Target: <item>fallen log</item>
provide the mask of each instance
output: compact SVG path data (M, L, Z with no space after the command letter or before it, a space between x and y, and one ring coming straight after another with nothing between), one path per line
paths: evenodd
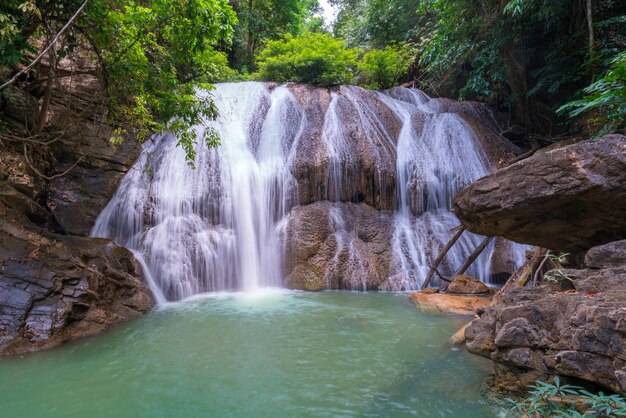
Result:
M422 288L428 287L433 276L436 271L440 278L442 276L437 272L437 268L447 253L460 237L465 230L465 227L461 226L453 229L459 228L458 229L453 237L449 241L443 249L435 260L431 268L428 273L424 282Z

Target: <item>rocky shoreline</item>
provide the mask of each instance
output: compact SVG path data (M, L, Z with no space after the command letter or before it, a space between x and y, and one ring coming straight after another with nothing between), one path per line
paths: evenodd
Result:
M46 144L37 145L29 160L20 152L21 144L7 141L0 144L0 356L12 355L49 348L69 340L99 333L113 324L136 317L149 310L154 303L140 267L131 252L105 239L87 237L95 219L114 193L120 181L138 156L140 147L131 139L119 146L109 143L112 127L97 121L99 117L96 98L101 90L98 78L90 72L91 61L80 62L64 60L61 64L66 70L79 72L79 82L64 85L62 80L55 88L49 114L49 132L41 138ZM10 88L14 100L1 103L3 120L19 130L28 118L36 98L19 89ZM63 176L55 176L69 168L73 168Z
M599 388L622 394L626 394L626 239L626 151L626 136L612 135L542 152L479 180L460 192L455 199L455 212L465 227L477 233L502 236L550 249L551 254L542 249L540 259L563 258L562 265L537 272L538 256L529 254L527 264L518 271L495 297L492 305L479 313L480 317L465 330L468 351L493 360L495 369L495 389L523 392L530 383L560 375L562 380ZM565 256L561 251L571 252Z

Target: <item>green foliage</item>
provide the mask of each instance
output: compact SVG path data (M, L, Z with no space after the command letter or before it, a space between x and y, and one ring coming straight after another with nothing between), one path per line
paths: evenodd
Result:
M319 20L314 19L313 15L319 8L317 0L233 0L231 3L237 14L238 20L235 30L235 37L231 52L231 64L237 69L250 72L256 69L256 56L268 41L281 39L288 35L296 36L303 33L307 29L319 30Z
M31 44L27 42L31 32L27 27L27 22L32 21L41 21L42 16L34 1L30 0L19 3L17 2L2 2L0 5L0 65L17 65L23 58L25 52L34 52L35 48Z
M361 73L365 87L376 89L386 89L395 85L402 76L406 74L409 66L415 59L415 49L409 45L398 46L396 45L391 45L382 50L373 49L366 52L358 63L358 67Z
M218 113L209 96L201 98L197 95L197 88L211 89L209 82L233 78L236 73L228 67L227 56L216 48L229 42L233 35L237 19L227 0L144 0L140 1L102 0L91 0L74 24L53 49L59 57L65 56L80 44L89 44L96 53L107 94L110 121L116 126L113 142L119 141L128 128L132 128L137 139L144 140L153 132L169 131L177 135L190 163L194 157L195 131L188 129L206 118L214 118ZM78 0L65 0L54 2L43 0L29 0L20 4L4 3L0 9L0 21L5 23L0 31L1 64L14 66L26 60L26 54L40 49L36 45L48 43L50 38L66 23L82 2ZM208 131L202 139L209 145L216 145L217 135Z
M88 16L96 28L87 37L97 50L105 73L111 108L115 110L114 119L122 126L132 126L138 130L138 140L145 140L152 132L169 131L179 137L179 145L185 149L188 161L192 162L195 156L193 146L197 138L191 127L206 118L215 118L218 112L209 97L201 98L196 94L196 87L212 88L206 83L228 74L225 55L213 49L221 41L230 39L236 18L226 0L197 0L191 1L151 0L143 1L93 3L88 12ZM202 139L209 145L215 145L217 135L208 131Z
M421 0L335 0L330 2L340 8L334 28L335 35L343 38L352 46L362 46L370 48L383 48L388 45L400 43L410 43L417 39L422 22L422 18L417 12Z
M568 113L570 117L575 118L586 112L597 111L600 115L593 117L594 121L601 123L602 127L597 134L600 135L621 129L624 129L626 121L626 50L616 55L609 70L604 77L599 79L587 87L583 90L585 94L583 98L568 103L556 110L561 113Z
M258 57L259 65L258 77L262 79L281 82L296 81L326 86L350 83L353 78L358 53L356 49L348 48L344 41L335 39L329 34L323 33L307 33L299 37L286 36L286 40L270 41Z
M530 396L521 401L514 401L509 399L512 405L511 412L516 416L523 417L527 416L534 417L592 418L604 418L626 416L626 401L620 395L606 395L601 392L596 394L586 391L579 387L570 385L561 385L558 377L555 377L554 384L538 381L535 385L531 385ZM576 408L568 397L576 397L581 403L581 411Z

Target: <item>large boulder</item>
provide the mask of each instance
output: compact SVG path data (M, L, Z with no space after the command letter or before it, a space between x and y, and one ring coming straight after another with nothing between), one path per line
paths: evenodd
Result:
M23 208L13 209L5 204L5 198L0 196L0 356L21 353L54 346L66 340L98 333L115 323L132 318L150 309L153 305L153 299L143 279L141 269L131 252L104 239L53 235L35 227L29 219Z
M493 174L478 180L458 193L453 202L454 212L469 231L485 235L505 237L513 241L535 245L558 251L581 252L594 246L626 237L626 137L619 135L609 135L596 140L590 140L537 153L533 156L506 167Z
M546 273L547 280L537 287L529 288L506 285L494 300L494 304L486 309L466 330L467 346L470 352L489 358L495 362L495 385L500 389L523 392L528 385L538 380L545 380L554 375L577 382L582 380L621 394L626 394L626 271L626 240L616 243L592 248L587 254L588 265L582 269L563 269Z

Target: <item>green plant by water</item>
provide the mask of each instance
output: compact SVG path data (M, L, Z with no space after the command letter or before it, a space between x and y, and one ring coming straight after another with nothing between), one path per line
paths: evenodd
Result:
M593 417L602 418L626 416L626 400L618 394L607 395L602 392L592 393L578 386L562 384L556 376L553 383L537 381L534 385L530 385L529 396L521 401L508 399L512 404L511 412L514 416L523 417L553 417L572 418Z

